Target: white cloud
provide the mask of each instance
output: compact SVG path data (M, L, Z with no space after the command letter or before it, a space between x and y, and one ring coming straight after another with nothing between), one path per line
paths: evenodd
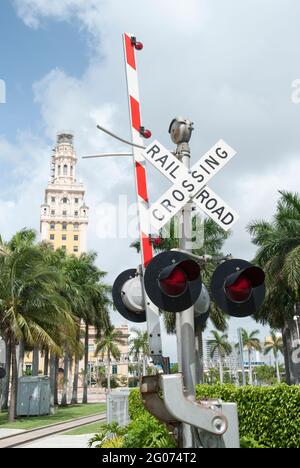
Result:
M254 252L245 229L250 220L259 217L270 217L275 207L279 188L298 190L298 167L300 107L293 105L291 98L291 84L300 74L299 32L298 21L300 10L299 2L292 0L285 6L280 2L272 0L247 0L239 3L234 0L162 0L143 1L133 0L15 0L16 11L28 27L39 28L48 20L76 22L85 32L90 49L90 63L82 77L69 76L64 70L52 70L34 86L36 104L40 106L45 138L36 142L27 136L13 145L5 140L0 143L0 157L19 161L24 148L28 158L28 164L22 160L17 186L18 196L6 197L0 204L4 225L10 224L12 229L22 226L25 217L33 225L38 226L38 208L48 173L50 152L47 143L61 129L74 130L78 155L124 148L97 131L95 125L99 122L128 138L128 114L121 39L121 34L126 31L134 33L145 43L145 50L138 55L144 123L164 145L171 146L167 132L169 121L177 114L183 114L195 120L195 130L192 142L193 158L197 159L221 137L238 150L238 155L213 182L212 187L242 216L226 248L234 255L251 258ZM117 204L119 195L128 194L130 202L135 201L131 161L111 159L101 160L79 161L79 173L83 178L87 188L87 199L91 209L91 218L89 239L90 247L99 252L101 266L108 271L111 281L122 269L134 266L140 259L128 246L129 239L110 241L98 240L97 231L101 202ZM151 199L155 199L167 185L149 168ZM34 170L35 177L29 185L26 171ZM35 200L30 210L24 200ZM12 205L16 214L14 219L9 218Z

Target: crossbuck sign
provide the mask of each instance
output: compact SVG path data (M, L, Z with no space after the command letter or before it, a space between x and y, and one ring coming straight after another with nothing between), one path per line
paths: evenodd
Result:
M159 230L188 203L192 201L226 231L230 229L234 223L238 220L238 215L215 193L206 185L236 154L235 150L222 140L215 145L188 171L181 161L156 140L141 152L144 158L154 166L174 184L159 200L150 207L150 224L154 229Z

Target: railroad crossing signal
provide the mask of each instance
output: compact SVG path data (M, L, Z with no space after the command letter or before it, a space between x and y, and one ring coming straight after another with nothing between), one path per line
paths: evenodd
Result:
M264 300L265 294L265 274L261 268L259 268L244 260L232 259L220 264L215 271L212 278L211 287L212 295L220 309L231 316L240 318L252 315L260 308Z
M226 231L230 229L234 223L238 220L238 215L215 193L205 185L237 154L235 150L222 140L218 142L194 165L190 171L175 156L156 140L141 152L142 156L155 167L174 184L161 198L149 208L150 220L150 225L158 231L189 202L192 201Z
M202 287L202 283L199 264L190 258L185 254L173 251L168 251L155 256L146 268L144 280L145 288L147 294L152 301L159 309L171 312L181 312L189 308L194 305L200 295Z

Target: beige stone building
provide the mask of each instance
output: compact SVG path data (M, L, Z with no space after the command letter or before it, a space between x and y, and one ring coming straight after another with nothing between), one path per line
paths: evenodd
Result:
M57 141L51 159L51 172L49 182L45 191L44 202L41 207L40 220L41 240L50 243L54 249L63 248L68 254L79 255L87 251L87 231L89 216L89 209L85 202L85 189L83 183L76 179L77 158L74 146L74 136L68 132L62 132L57 135ZM128 327L125 325L117 328L124 337L124 346L119 346L121 353L121 359L117 362L112 361L110 373L118 378L128 377ZM103 360L100 356L95 357L96 344L95 339L95 331L91 327L89 335L89 357L90 381L94 383L97 367L106 367L106 356ZM25 357L25 370L30 371L32 364L32 352ZM40 355L39 370L43 373L44 366L43 357ZM85 361L81 360L79 370L83 371Z

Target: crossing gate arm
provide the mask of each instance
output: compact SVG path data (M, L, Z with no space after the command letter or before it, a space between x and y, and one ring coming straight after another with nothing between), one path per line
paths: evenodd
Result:
M131 129L133 147L133 159L136 187L138 212L139 226L139 231L142 260L142 274L146 267L153 257L153 248L150 236L149 213L149 200L147 184L146 161L138 147L144 147L142 135L143 131L141 112L136 55L136 50L141 50L141 44L137 42L135 36L131 34L125 33L123 37L124 52L130 117ZM150 355L159 360L162 356L162 346L160 325L159 310L150 300L147 296L143 286L149 341Z

